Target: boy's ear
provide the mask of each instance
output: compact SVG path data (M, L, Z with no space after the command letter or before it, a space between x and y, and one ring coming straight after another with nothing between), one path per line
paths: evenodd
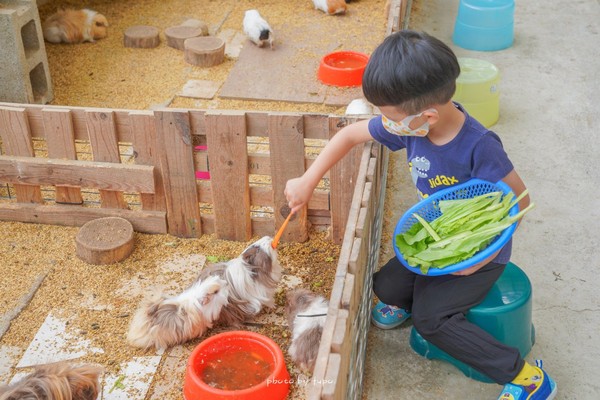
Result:
M439 114L436 108L431 108L429 109L428 109L423 112L423 116L427 117L427 121L428 121L430 126L436 123L439 119Z

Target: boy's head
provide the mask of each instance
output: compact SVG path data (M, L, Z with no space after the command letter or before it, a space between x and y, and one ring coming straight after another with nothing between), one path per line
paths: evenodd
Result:
M388 36L375 50L371 55L363 76L362 86L365 97L368 101L377 106L394 106L399 108L407 114L416 114L433 105L447 103L454 94L456 86L455 82L460 72L460 68L456 57L450 48L441 41L423 32L417 32L409 30L403 30Z

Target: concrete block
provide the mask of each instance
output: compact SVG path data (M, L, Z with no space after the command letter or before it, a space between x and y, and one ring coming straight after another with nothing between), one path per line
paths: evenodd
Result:
M52 100L53 94L44 40L36 0L0 0L0 101L23 103L36 103L45 104Z

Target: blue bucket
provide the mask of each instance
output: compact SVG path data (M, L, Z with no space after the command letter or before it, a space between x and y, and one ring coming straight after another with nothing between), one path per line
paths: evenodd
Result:
M455 44L461 47L469 50L484 51L492 51L501 50L512 46L514 38L514 13L515 5L514 0L460 0L459 6L452 39Z

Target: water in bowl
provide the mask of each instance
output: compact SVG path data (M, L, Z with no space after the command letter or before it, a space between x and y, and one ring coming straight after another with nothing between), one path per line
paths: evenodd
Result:
M334 59L329 61L328 64L333 67L335 68L352 69L360 68L364 66L365 62L362 60L348 58L346 59Z
M272 373L274 367L272 363L265 359L259 354L253 351L238 350L220 354L215 358L205 362L206 364L201 373L201 379L208 385L221 390L239 390L246 389L264 382L268 376Z

